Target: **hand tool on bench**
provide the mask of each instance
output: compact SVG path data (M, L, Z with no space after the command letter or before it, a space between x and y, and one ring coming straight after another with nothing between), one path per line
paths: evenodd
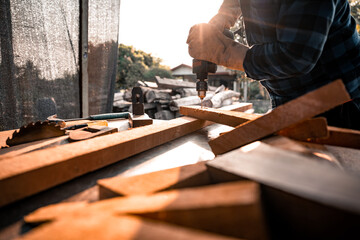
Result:
M93 125L84 128L72 131L69 134L69 141L73 142L74 141L79 141L88 139L113 133L118 132L118 130L117 128L113 128L106 126Z
M65 135L65 131L63 128L62 130L60 125L54 122L44 121L45 122L38 121L34 123L33 122L23 126L18 130L15 130L11 137L10 137L6 140L6 144L9 146L13 146L34 141L49 138Z
M62 129L67 130L75 130L83 128L90 126L96 125L97 126L106 126L106 127L108 126L108 122L105 120L100 120L102 121L98 121L92 122L94 121L78 124L67 126Z
M143 93L140 87L134 87L132 90L132 109L133 113L129 115L129 122L131 127L134 128L142 126L150 125L154 122L153 121L144 111L144 98Z
M122 112L118 113L107 113L103 114L91 115L87 117L81 118L63 119L57 118L57 115L53 115L48 117L47 120L51 122L55 122L60 124L62 126L60 127L65 127L67 125L63 123L66 122L74 121L87 120L107 120L121 118L128 118L129 116L129 112Z

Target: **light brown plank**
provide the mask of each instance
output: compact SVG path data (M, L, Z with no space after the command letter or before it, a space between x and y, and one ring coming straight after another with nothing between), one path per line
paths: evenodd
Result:
M15 201L42 191L77 177L134 155L165 143L200 129L210 124L210 122L187 117L183 117L160 124L151 125L109 135L56 147L32 152L15 157L5 159L0 161L0 190L1 194L0 203L0 207ZM235 104L232 109L238 109Z
M356 130L340 128L336 127L329 126L328 129L329 133L329 137L328 138L324 138L314 139L308 140L311 142L329 145L351 148L360 149L360 131Z
M129 177L117 176L112 178L104 179L98 181L100 199L103 199L116 196L123 196L141 194L147 194L165 190L189 187L205 185L211 183L204 161L200 163L174 168Z
M87 206L88 206L88 203L84 201L80 201L78 202L67 202L49 205L45 207L40 208L32 213L24 217L24 221L29 224L36 225L44 223L53 221L59 217L59 216L68 214L77 210L82 209Z
M199 119L206 120L234 127L238 126L243 123L247 122L252 121L261 117L261 115L256 114L252 114L241 112L235 112L231 111L208 108L203 108L195 106L188 106L180 108L180 113L187 116L194 117ZM276 134L284 136L289 137L296 140L304 140L316 138L321 138L328 137L327 122L325 118L316 118L314 119L308 119L302 122L298 123L279 131Z
M28 143L21 144L19 145L13 146L9 148L0 149L0 160L7 158L13 157L33 151L41 149L59 145L64 144L66 143L69 136L65 135L67 136L63 136L52 138L40 140Z
M344 103L350 100L350 97L346 90L344 85L341 80L337 80L316 90L306 94L296 99L278 107L271 112L255 120L242 124L231 131L222 135L215 139L210 141L209 143L213 151L216 155L224 153L272 134L285 128L297 123L313 117L334 107Z
M292 139L302 141L310 139L323 138L325 138L329 136L327 122L326 118L320 117L319 118L309 119L306 120L295 124L289 127L282 129L275 134L291 138Z
M204 120L208 120L214 122L230 126L235 127L241 124L258 118L262 116L261 115L245 113L243 112L239 112L210 108L202 108L199 106L181 106L180 109L180 114L187 116L196 118Z
M139 240L156 239L189 240L191 239L208 240L230 240L235 238L217 235L196 230L154 221L132 216L121 216L106 214L100 212L84 217L67 218L36 228L19 239L26 240L54 240L75 239L98 240L139 239Z
M7 146L6 142L7 138L12 136L12 135L15 130L9 130L5 131L0 131L0 147L3 147Z
M260 192L259 186L255 183L247 181L242 181L199 187L161 192L150 195L139 195L128 197L119 197L88 204L84 207L75 207L69 211L60 212L53 206L40 209L26 217L25 220L31 220L33 224L37 220L57 221L67 218L86 217L97 213L117 215L120 214L133 214L144 217L176 224L197 229L230 236L253 239L266 239L267 237L261 205Z

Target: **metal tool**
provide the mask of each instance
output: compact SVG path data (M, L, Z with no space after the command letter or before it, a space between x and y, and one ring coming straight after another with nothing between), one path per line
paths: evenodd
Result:
M202 102L206 95L206 91L208 91L208 86L207 81L208 77L208 73L215 73L217 69L217 65L213 63L206 61L201 60L193 59L193 73L195 73L198 80L196 83L196 90L198 91L198 95L201 101L201 108L202 106Z
M132 111L134 115L144 115L144 98L142 90L140 87L133 87L132 92Z
M201 101L201 106L202 108L203 99L204 99L206 95L206 91L208 91L208 86L207 81L209 72L210 73L215 73L217 70L217 65L214 63L207 61L195 59L193 59L193 73L195 73L198 80L196 83L196 90L198 91L198 95ZM223 34L228 37L232 39L234 39L234 35L233 34L230 30L226 29L224 29Z
M88 120L104 120L120 118L128 118L129 116L129 112L122 112L120 113L108 113L104 114L90 115L89 117L81 118L65 119L61 119L57 118L57 115L52 115L46 119L52 122L57 122L62 121L67 122L71 121Z
M42 121L38 121L34 123L33 122L23 126L18 130L14 131L13 135L6 140L6 144L9 146L13 146L34 141L65 135L65 130L60 128L62 127L56 123L47 121L41 122Z
M132 114L129 114L129 122L131 127L133 128L143 126L150 125L154 122L153 121L144 111L144 98L142 90L140 87L134 87L132 90Z
M106 126L100 126L92 125L94 126L89 126L85 128L72 131L69 134L69 141L73 142L74 141L79 141L88 139L113 133L118 132L118 130L117 128L113 128Z

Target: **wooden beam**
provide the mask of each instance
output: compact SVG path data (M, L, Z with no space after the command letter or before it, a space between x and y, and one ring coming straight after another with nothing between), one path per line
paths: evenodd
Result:
M81 82L80 86L81 90L80 97L81 95L81 117L89 117L89 88L88 65L88 28L89 4L88 0L80 0L81 7L80 18L80 39L81 37L80 48L81 51L80 56L80 69Z
M100 212L98 214L94 214L84 217L77 217L65 219L36 228L20 238L24 240L53 239L69 239L106 240L130 239L134 240L137 239L141 240L160 239L185 240L193 239L204 240L230 240L234 238L198 231L191 229L154 221L132 216L123 216L104 214Z
M15 130L10 130L4 131L0 131L0 149L1 147L5 147L7 146L6 141L8 137L11 137L14 132L14 131L18 130L17 129Z
M243 112L235 112L231 111L208 108L204 108L192 106L185 106L180 108L180 113L184 115L194 117L199 119L206 120L234 127L238 126L241 124L260 118L263 115L245 113ZM284 136L289 137L296 140L304 140L316 138L323 138L328 136L327 122L325 118L316 118L314 119L308 119L279 131L276 134Z
M156 76L156 82L159 88L161 89L165 89L182 88L196 88L196 83L194 82L181 81L173 79L163 78Z
M146 194L173 189L198 186L209 184L211 183L204 161L200 163L174 168L129 177L117 176L112 178L104 179L98 181L100 199L111 198L109 197L142 194Z
M170 141L200 129L210 124L210 122L187 117L183 117L160 124L152 125L147 126L96 138L64 145L48 149L41 150L6 159L0 161L0 189L1 195L0 202L0 206L2 206L42 191L87 173L98 169ZM238 109L235 104L232 109Z
M187 116L196 118L204 120L208 120L214 122L230 126L235 127L241 124L258 118L262 116L261 115L245 113L243 112L238 112L226 110L210 108L202 108L199 106L181 106L180 109L180 114Z
M94 214L106 214L110 215L131 214L183 226L224 235L243 238L256 239L267 239L267 237L261 205L260 191L259 187L256 183L245 181L199 187L161 192L150 195L139 195L135 196L114 198L89 204L84 207L79 207L75 208L70 211L59 212L58 209L55 213L50 211L55 208L46 207L38 210L26 217L26 220L32 219L34 223L39 212L38 219L42 220L46 219L56 221L73 218L90 216ZM49 217L45 217L46 212Z
M0 160L7 158L13 157L33 151L44 148L46 148L63 144L68 143L68 139L69 137L70 136L67 135L63 136L40 140L28 143L18 145L14 146L8 148L0 149Z
M358 176L350 174L327 163L322 161L315 161L307 156L294 152L270 146L264 143L258 141L220 156L215 159L207 163L207 167L234 174L240 177L252 180L273 188L328 206L355 213L360 214L360 179Z
M308 140L311 142L322 144L337 146L351 148L360 149L360 131L356 130L340 128L336 127L329 126L328 129L329 133L329 137L327 138L321 138Z
M276 133L276 134L294 139L295 140L304 141L304 140L320 138L325 138L329 136L327 122L326 118L322 117L318 117L320 118L308 119L306 120L295 124L281 130Z
M49 205L38 209L32 213L24 217L24 221L28 224L38 226L36 225L42 224L47 222L51 222L60 218L60 216L64 215L69 214L78 210L83 209L89 205L88 202L84 201L80 201L78 202L66 202L54 204Z
M337 80L316 90L306 94L296 99L282 105L278 107L271 112L259 118L236 127L235 129L209 142L210 145L213 151L216 155L224 153L267 136L299 122L306 120L337 106L342 104L350 100L350 97L346 90L344 85L341 80Z

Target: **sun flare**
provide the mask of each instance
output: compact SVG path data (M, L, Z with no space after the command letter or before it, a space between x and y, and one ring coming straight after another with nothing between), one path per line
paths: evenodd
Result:
M127 45L131 45L138 49L142 50L162 59L164 65L174 67L182 63L191 64L191 58L188 54L186 41L189 29L195 24L199 23L208 22L217 12L222 2L222 0L127 0L122 0L120 7L120 19L119 42Z

